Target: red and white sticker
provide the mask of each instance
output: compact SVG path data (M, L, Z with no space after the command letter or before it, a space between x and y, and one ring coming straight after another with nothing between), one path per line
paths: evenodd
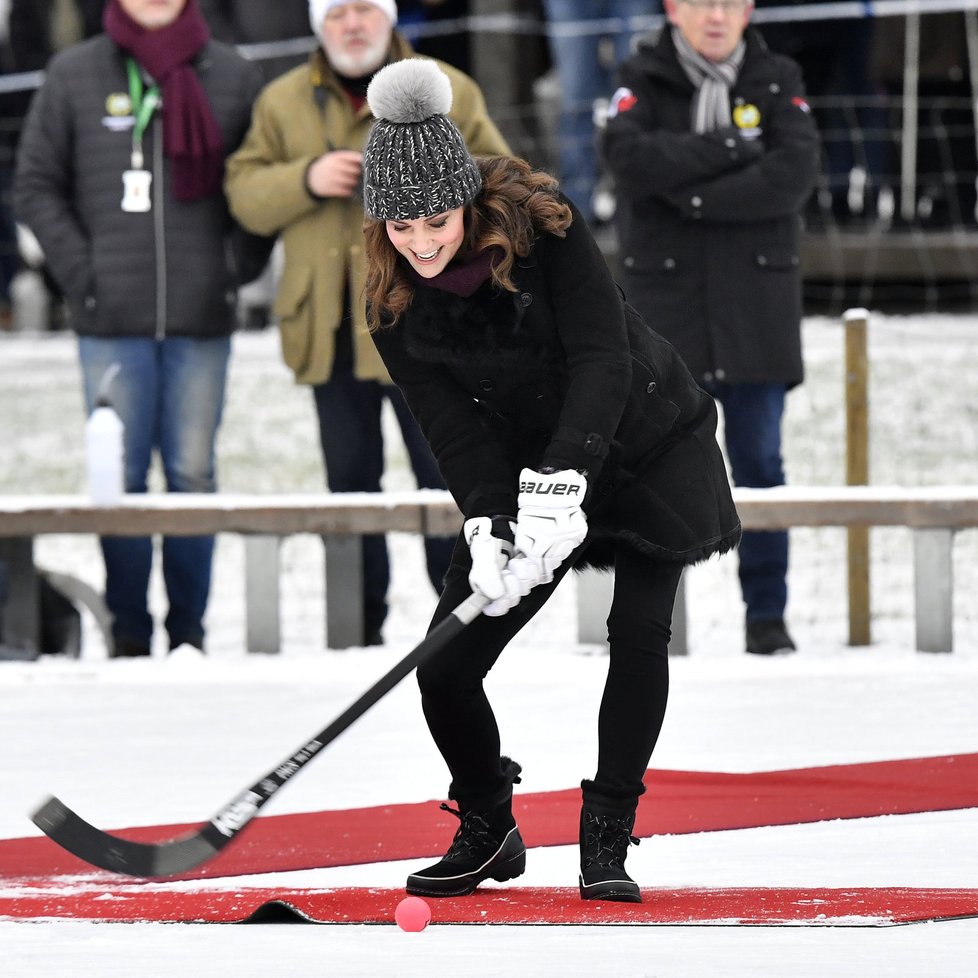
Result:
M637 97L628 87L621 87L616 90L611 99L607 113L607 118L613 118L620 112L625 112L631 109L637 102Z

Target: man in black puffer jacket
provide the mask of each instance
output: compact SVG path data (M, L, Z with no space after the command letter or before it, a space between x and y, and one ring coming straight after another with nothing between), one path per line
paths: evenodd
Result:
M780 429L786 391L802 381L799 215L813 187L820 160L820 141L805 98L800 69L791 59L770 53L759 33L748 25L752 0L664 0L669 23L658 37L648 37L621 67L602 146L618 192L617 220L624 292L646 321L676 347L695 377L723 406L726 444L736 485L766 487L783 484ZM739 552L741 585L746 608L746 651L767 654L795 648L783 621L787 598L788 534L781 531L744 533Z
M152 453L159 450L169 491L208 492L215 491L215 442L223 404L231 335L236 323L236 286L246 277L235 257L242 238L230 217L222 191L225 156L238 147L250 122L251 107L261 85L261 71L227 46L212 41L195 0L108 0L104 16L105 32L54 56L28 115L18 153L14 199L18 219L34 231L52 274L68 299L72 327L77 331L86 405L90 412L100 397L109 399L125 425L125 480L128 493L145 492ZM101 541L106 568L106 601L114 619L112 656L149 655L154 627L146 599L153 556L150 538L106 537ZM166 623L171 651L184 643L203 650L203 620L209 593L214 537L165 538L162 568L170 603Z

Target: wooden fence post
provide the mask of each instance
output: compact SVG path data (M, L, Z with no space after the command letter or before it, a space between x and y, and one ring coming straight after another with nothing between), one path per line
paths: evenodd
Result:
M848 485L867 485L869 475L868 426L868 400L867 309L855 308L844 313L845 337L846 456L846 479ZM862 646L871 644L869 526L854 526L848 528L847 553L849 618L849 645Z

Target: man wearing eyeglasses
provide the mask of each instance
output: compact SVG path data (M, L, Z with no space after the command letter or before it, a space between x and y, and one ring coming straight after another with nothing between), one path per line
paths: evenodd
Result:
M623 285L627 296L652 326L675 344L694 374L722 406L728 456L736 485L765 487L784 484L780 431L786 392L802 381L799 215L812 190L820 159L820 140L806 100L799 65L768 50L758 31L749 25L753 0L664 0L667 20L660 34L642 39L635 54L621 64L601 147L619 195L616 218ZM787 598L788 532L745 532L739 552L740 581L746 609L746 651L769 655L795 649L784 620Z

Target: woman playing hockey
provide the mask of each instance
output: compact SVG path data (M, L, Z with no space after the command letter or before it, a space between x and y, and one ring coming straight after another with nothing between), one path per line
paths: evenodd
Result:
M582 898L640 902L640 889L623 868L646 770L663 721L668 691L668 646L673 605L683 567L736 546L741 530L715 434L714 400L698 387L675 352L623 300L586 224L549 176L512 157L474 160L447 114L452 103L449 82L432 61L412 59L386 66L369 86L368 101L376 118L363 159L369 318L376 346L418 420L465 520L433 623L439 622L473 591L490 600L483 614L418 670L424 716L451 775L449 794L461 823L444 859L407 877L407 892L429 897L469 894L483 881L515 878L525 870L525 848L513 815L512 796L521 766L501 754L500 734L482 682L507 644L540 609L571 567L615 568L614 596L608 619L609 668L598 717L597 771L582 783L580 891Z

